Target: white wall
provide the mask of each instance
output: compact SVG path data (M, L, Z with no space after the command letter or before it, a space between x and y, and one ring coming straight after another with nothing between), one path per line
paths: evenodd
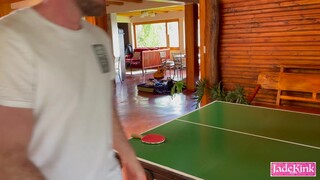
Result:
M113 53L115 57L120 57L119 40L118 32L117 19L116 14L112 13L110 15L109 13L108 20L109 20L108 25L108 32L112 40L113 49Z
M121 16L117 15L117 22L120 23L130 23L131 21L130 17L126 16Z

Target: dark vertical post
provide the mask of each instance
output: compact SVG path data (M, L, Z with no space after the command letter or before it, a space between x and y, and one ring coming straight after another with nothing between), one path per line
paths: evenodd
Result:
M196 82L199 78L199 74L198 47L198 4L189 4L185 5L185 26L186 54L186 75L187 73L186 85L188 90L193 91L195 90L195 84Z

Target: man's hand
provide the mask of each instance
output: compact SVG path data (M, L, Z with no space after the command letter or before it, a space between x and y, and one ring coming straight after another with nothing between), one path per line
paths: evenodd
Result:
M121 162L123 167L122 172L123 170L123 176L125 180L144 180L146 179L144 170L141 166L141 165L138 160L137 160L135 155L131 156L133 157L122 157L123 161Z
M120 157L123 173L124 179L127 180L145 180L146 178L145 173L141 165L137 159L134 151L131 147L124 133L118 117L117 109L115 108L114 107L113 118L113 146L114 148L118 153Z

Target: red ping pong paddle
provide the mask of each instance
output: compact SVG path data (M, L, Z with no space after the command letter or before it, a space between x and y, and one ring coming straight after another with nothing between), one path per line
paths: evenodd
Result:
M130 135L134 138L142 139L141 140L141 142L148 144L158 144L163 143L166 139L163 135L155 134L148 134L144 136L139 134L134 134Z

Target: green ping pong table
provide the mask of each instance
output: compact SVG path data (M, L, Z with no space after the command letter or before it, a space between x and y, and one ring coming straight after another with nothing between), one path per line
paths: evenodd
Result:
M316 167L319 171L320 157L320 116L311 114L301 113L244 105L221 102L214 102L181 117L159 126L144 133L144 134L155 133L164 135L167 139L164 143L156 145L143 144L139 139L130 139L131 144L135 150L139 159L146 171L149 179L208 179L226 180L233 179L251 179L258 180L276 178L270 176L270 162L317 162ZM320 179L320 174L318 176L307 179ZM284 177L280 179L292 179L292 177Z

